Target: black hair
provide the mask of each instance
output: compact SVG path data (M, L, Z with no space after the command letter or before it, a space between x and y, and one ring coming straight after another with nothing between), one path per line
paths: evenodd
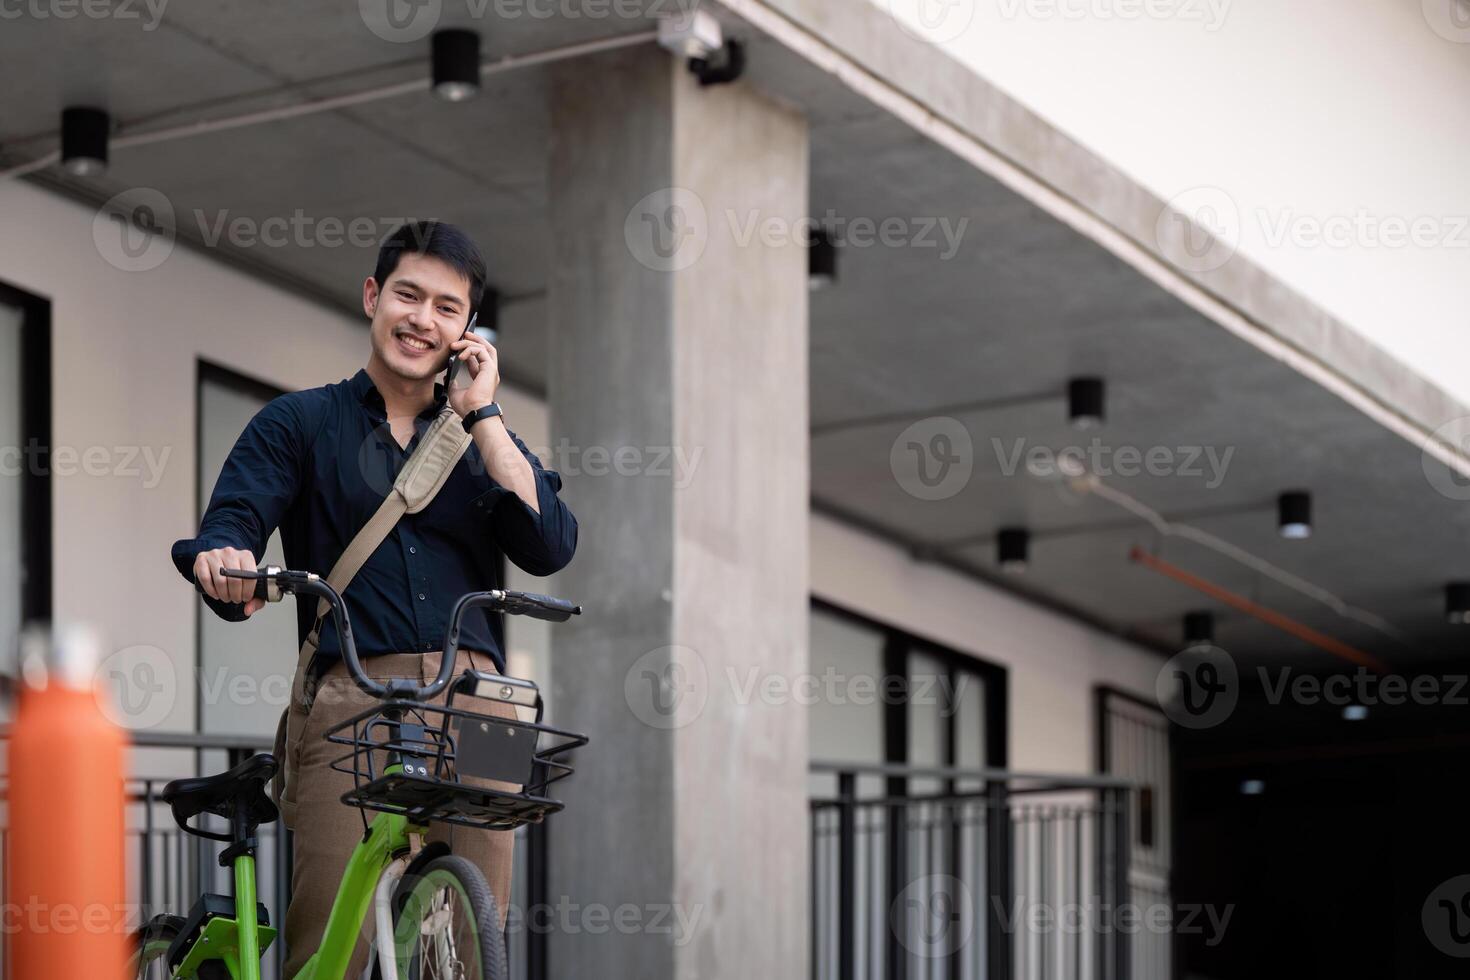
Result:
M468 316L473 316L479 307L486 279L486 267L480 251L471 238L456 226L440 221L412 221L401 226L386 237L381 244L373 277L380 289L397 268L401 255L406 251L439 259L467 278L470 284Z

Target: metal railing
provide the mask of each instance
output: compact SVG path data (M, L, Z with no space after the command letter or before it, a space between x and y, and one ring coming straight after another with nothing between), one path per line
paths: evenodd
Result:
M1112 919L1127 899L1129 783L1109 777L1070 777L1000 771L814 763L811 821L811 980L1123 980L1129 976L1129 932Z

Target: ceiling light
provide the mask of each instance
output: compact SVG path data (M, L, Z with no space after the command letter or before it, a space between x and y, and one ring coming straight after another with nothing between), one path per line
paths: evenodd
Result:
M476 94L480 85L480 36L476 31L461 29L447 29L434 32L431 42L432 82L435 93L446 101L455 102L463 101Z
M1028 565L1029 531L1017 528L1007 528L999 531L997 535L997 561L1002 571L1013 574L1023 572Z
M722 47L723 41L721 26L718 20L706 10L696 8L659 18L658 43L675 55L695 59L705 59Z
M1193 611L1185 614L1183 622L1185 644L1187 648L1205 645L1213 645L1215 636L1214 631L1214 614L1207 611Z
M1246 779L1240 785L1240 792L1244 795L1260 795L1264 793L1265 787L1264 781L1259 779Z
M1470 623L1470 582L1453 582L1446 585L1445 589L1446 601L1446 618L1449 623L1460 625Z
M835 283L837 276L836 263L837 265L836 248L827 232L821 229L813 229L808 249L809 263L809 287L813 290L823 289Z
M88 107L68 107L63 110L62 119L61 154L63 167L73 175L81 177L98 176L106 170L108 159L108 144L110 121L108 113L100 109Z
M1282 537L1290 539L1304 539L1310 537L1312 532L1311 517L1311 498L1309 493L1302 491L1294 491L1281 494L1278 501L1279 531Z
M1342 712L1343 719L1349 721L1360 721L1365 719L1368 714L1368 708L1360 704L1351 704L1343 707Z
M1068 387L1069 418L1072 425L1080 429L1087 429L1100 426L1104 419L1104 383L1102 379L1091 377L1080 377L1069 380Z

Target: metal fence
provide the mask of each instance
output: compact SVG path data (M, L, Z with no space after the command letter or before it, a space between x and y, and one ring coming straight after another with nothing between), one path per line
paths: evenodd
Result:
M812 770L830 792L814 792L811 809L812 980L1120 980L1127 977L1130 931L1113 919L1126 897L1129 784L1105 777L1064 778L997 771L815 764Z

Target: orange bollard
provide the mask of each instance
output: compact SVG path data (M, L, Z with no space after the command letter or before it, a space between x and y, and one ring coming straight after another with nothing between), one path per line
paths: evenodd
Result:
M124 732L103 715L93 689L100 647L91 633L64 629L53 639L29 632L22 645L22 678L9 749L10 865L3 924L12 941L9 974L17 980L49 980L124 977L129 955L131 918L126 907L124 846L126 741Z

